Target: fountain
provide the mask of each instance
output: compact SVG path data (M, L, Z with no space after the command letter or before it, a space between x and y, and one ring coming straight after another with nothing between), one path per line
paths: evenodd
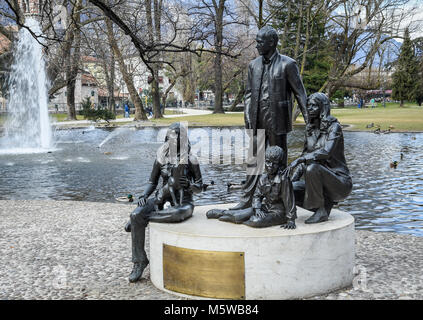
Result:
M7 110L8 110L8 116L4 126L4 136L0 141L0 153L36 153L45 152L52 149L53 145L52 131L48 113L48 98L47 81L42 46L31 34L26 28L21 28L18 35L19 39L14 52L14 62L11 68L11 73L8 81L9 95ZM31 31L38 35L42 33L38 22L34 18L26 17L26 24Z

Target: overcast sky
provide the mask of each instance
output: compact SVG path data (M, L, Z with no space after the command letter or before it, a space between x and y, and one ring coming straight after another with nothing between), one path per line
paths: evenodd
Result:
M415 27L416 31L411 33L410 35L412 39L414 39L418 37L423 37L423 0L412 0L406 7L411 9L414 5L418 8L414 16L408 19L404 19L401 26L402 27L404 28L411 24L412 30L414 26ZM398 38L398 41L402 42L402 40Z

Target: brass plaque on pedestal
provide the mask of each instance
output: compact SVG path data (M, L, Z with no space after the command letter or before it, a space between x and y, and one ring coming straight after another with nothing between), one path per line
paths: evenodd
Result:
M212 298L225 299L245 299L245 275L244 252L238 252L210 251L189 249L163 244L163 280L165 289L185 294Z

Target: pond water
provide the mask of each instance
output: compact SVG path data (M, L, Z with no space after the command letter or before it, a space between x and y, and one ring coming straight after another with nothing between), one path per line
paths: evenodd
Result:
M151 128L140 129L130 128L120 128L112 130L90 128L88 129L58 130L54 133L56 142L56 150L51 153L25 154L8 154L4 150L0 150L0 199L35 199L78 200L104 202L115 202L116 197L124 196L130 193L136 196L140 195L150 174L156 151L163 140L163 130ZM393 232L423 236L423 133L396 133L381 135L363 132L345 132L345 154L353 179L354 187L351 195L337 207L355 216L357 229ZM213 164L202 150L200 158L204 183L209 183L212 179L216 184L205 192L195 196L195 204L200 205L218 203L237 202L240 190L227 191L227 182L241 182L245 177L245 167L241 164L235 164L234 158L230 164ZM232 142L243 136L242 130L235 128L224 131L208 128L190 129L190 137L193 149L198 150L199 145L204 145L205 138L209 140L210 146L220 139L219 135L226 137L232 133L235 137ZM298 128L290 134L288 139L290 160L299 156L302 150L303 130ZM221 155L231 154L231 144L223 143ZM395 160L399 162L396 169L390 167L390 163ZM239 152L239 148L232 148L232 153Z

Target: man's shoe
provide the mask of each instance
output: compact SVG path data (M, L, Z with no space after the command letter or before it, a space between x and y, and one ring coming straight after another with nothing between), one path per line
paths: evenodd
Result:
M218 209L212 209L208 211L207 211L206 215L208 219L218 219L223 216L226 210Z
M328 215L325 208L323 207L321 208L320 208L310 217L306 220L305 221L306 224L311 224L318 223L326 221L328 221Z
M235 217L232 215L224 215L220 217L219 220L219 221L228 222L235 223Z
M141 277L145 268L146 268L149 263L148 259L146 262L140 263L134 263L133 269L130 275L129 276L129 282L133 283L138 281Z
M285 224L288 220L286 218L279 215L269 214L266 215L266 216L262 218L255 215L251 216L250 219L242 223L244 224L251 227L258 228L270 227L272 226Z
M254 214L254 210L251 207L246 209L240 210L227 210L223 213L225 214L219 218L219 221L231 222L236 224L240 224L247 220Z

